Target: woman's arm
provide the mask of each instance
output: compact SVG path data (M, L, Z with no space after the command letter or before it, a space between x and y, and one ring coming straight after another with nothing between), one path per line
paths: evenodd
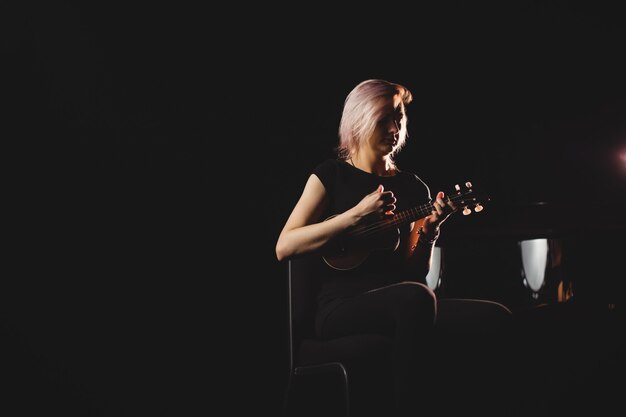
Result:
M320 249L333 238L345 230L359 223L363 218L376 213L381 216L392 216L395 208L395 198L391 191L384 191L382 185L366 196L354 207L326 220L320 219L328 203L328 197L325 187L316 175L312 174L307 181L302 194L291 213L279 236L275 249L277 258L280 261Z
M429 273L432 257L432 253L435 242L439 236L441 224L457 209L449 200L445 201L443 192L438 192L433 205L434 210L429 216L413 223L408 242L406 267L415 273L417 277L423 278Z
M326 221L320 221L321 216L328 202L328 198L325 187L316 175L312 174L309 178L299 199L287 220L280 234L275 248L277 259L280 261L319 249L337 234L354 224L357 220L349 211L334 217Z

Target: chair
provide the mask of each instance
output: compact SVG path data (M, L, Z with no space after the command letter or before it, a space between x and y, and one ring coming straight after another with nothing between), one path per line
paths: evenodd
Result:
M289 373L284 397L283 412L285 416L297 415L301 417L303 413L290 414L294 389L299 382L305 379L320 381L314 375L339 377L342 414L347 417L353 414L385 415L386 400L392 395L384 390L390 388L392 340L388 337L377 334L357 334L329 340L316 339L314 328L315 304L320 287L316 271L325 265L319 256L312 255L287 261L288 291L288 349ZM437 338L440 349L433 360L442 364L441 378L457 374L450 367L459 366L458 362L450 358L460 357L457 351L459 344L469 353L470 341L488 344L500 335L502 329L506 329L512 315L510 310L502 304L488 300L449 298L441 298L438 302ZM473 375L478 371L470 368L466 374ZM472 358L466 356L466 363L471 366ZM369 402L383 398L377 403Z
M287 261L288 274L288 308L289 312L288 337L289 373L284 399L283 412L285 416L289 415L294 389L301 379L314 375L334 375L339 377L341 381L342 414L348 417L354 412L355 384L358 378L376 378L384 375L390 366L391 338L376 334L357 334L329 340L321 340L315 337L314 326L315 302L320 288L315 272L322 264L320 257L312 255Z

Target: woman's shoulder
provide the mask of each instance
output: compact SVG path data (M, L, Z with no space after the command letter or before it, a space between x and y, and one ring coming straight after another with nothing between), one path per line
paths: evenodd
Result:
M334 158L327 158L316 165L313 170L313 173L319 176L321 174L325 176L331 174L336 173L338 169L342 169L346 164L344 161Z

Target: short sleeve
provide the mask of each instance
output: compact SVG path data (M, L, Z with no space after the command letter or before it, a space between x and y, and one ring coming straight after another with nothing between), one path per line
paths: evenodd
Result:
M320 180L326 189L327 193L332 194L334 190L335 180L337 176L337 172L338 164L336 160L328 159L318 165L313 169L312 174L315 174Z

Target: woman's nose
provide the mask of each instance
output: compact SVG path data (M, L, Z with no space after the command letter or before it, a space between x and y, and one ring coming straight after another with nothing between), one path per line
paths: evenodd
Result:
M394 119L393 122L393 124L395 132L399 132L400 130L400 126L398 121Z

